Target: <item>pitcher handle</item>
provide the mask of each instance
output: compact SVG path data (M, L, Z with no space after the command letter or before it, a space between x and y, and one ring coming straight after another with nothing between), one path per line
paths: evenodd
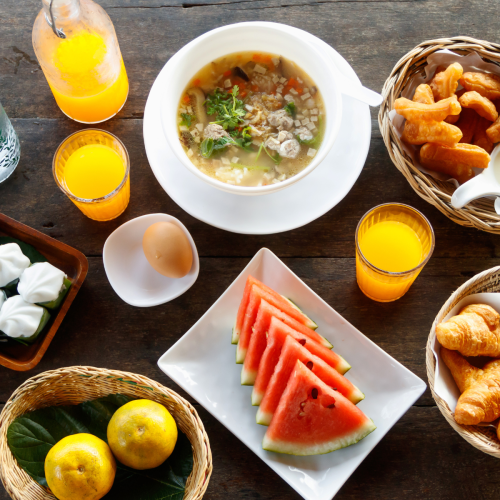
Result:
M451 203L454 208L461 208L468 204L469 202L478 198L493 194L491 182L482 174L481 174L460 186L460 187L456 189L451 199Z

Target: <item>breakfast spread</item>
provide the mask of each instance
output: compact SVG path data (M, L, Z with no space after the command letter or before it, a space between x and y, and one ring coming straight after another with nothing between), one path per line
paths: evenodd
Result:
M354 405L364 398L364 394L343 375L351 368L346 361L332 350L332 345L314 330L318 326L290 301L250 275L247 279L232 335L232 344L245 342L251 346L237 351L237 362L245 362L241 377L243 385L254 385L252 396L252 405L259 406L255 422L269 427L263 441L263 448L270 451L295 455L314 455L327 453L354 444L374 430L376 425ZM270 304L266 299L273 299L274 305ZM286 312L291 312L295 317L290 316Z
M279 184L297 175L313 162L323 142L327 117L324 103L315 81L291 59L271 52L240 51L220 57L192 73L189 83L175 99L178 138L189 161L204 175L233 186L258 187ZM256 423L266 427L261 448L271 452L301 456L323 455L355 444L377 429L358 405L366 395L345 375L352 367L320 332L318 324L292 301L249 274L237 312L230 342L236 345L236 364L242 364L241 385L252 386L250 405L257 406ZM170 492L167 483L155 486L164 498L182 498L193 466L193 453L187 437L179 430L174 416L159 402L116 395L67 407L51 406L16 417L7 430L8 446L21 467L59 500L97 500L113 493L116 482L136 477L136 471L156 470L159 476L175 476L177 492ZM495 144L500 143L500 76L480 71L466 71L458 61L438 67L430 80L413 88L413 95L395 99L393 112L402 117L401 141L418 153L419 166L465 183L487 167ZM57 103L64 114L80 123L97 123L111 118L122 108L128 96L129 82L113 25L102 9L89 0L81 3L81 13L70 0L64 10L55 2L45 2L32 30L35 53ZM434 249L434 233L426 217L410 207L398 203L376 206L361 219L356 232L356 278L362 293L374 300L388 303L405 295ZM442 356L461 394L453 416L459 425L491 423L500 417L500 359L491 359L477 368L468 357L500 358L500 313L485 304L470 304L435 329ZM55 153L53 171L57 185L83 213L93 220L108 221L122 214L130 201L130 160L122 141L107 132L88 128L66 138ZM0 342L19 342L24 350L38 338L63 302L72 284L65 272L41 258L33 261L25 250L31 246L13 241L0 244ZM170 219L144 225L135 237L126 234L133 258L125 257L122 246L108 262L110 275L118 270L118 254L127 275L135 274L142 299L128 303L144 307L172 300L188 289L197 277L198 255L187 230ZM168 281L174 289L166 300L151 301L152 290ZM36 461L23 458L26 444L20 437L32 439ZM193 281L182 289L176 285L195 275ZM116 287L132 288L119 276ZM147 473L137 480L154 481Z
M34 342L47 324L50 318L48 309L53 310L60 306L70 287L71 283L64 272L47 262L33 262L26 256L18 243L13 242L0 245L0 300L0 334L4 339L9 338L24 344Z
M307 74L293 62L281 56L262 53L243 52L228 55L212 62L197 73L181 99L179 106L179 137L189 159L201 172L225 183L244 186L263 186L284 181L304 169L313 159L321 144L325 117L323 102L317 87Z
M471 304L461 309L459 314L436 326L436 335L441 347L441 357L451 373L461 394L458 400L454 415L456 422L463 425L477 425L483 422L492 422L500 417L500 362L497 358L485 363L482 369L470 364L465 357L487 356L496 358L500 356L500 314L490 306L483 304Z
M193 262L193 254L190 242L182 229L178 226L170 222L158 222L148 227L144 234L142 242L142 246L145 256L149 263L158 273L171 278L181 278L187 275L191 269Z

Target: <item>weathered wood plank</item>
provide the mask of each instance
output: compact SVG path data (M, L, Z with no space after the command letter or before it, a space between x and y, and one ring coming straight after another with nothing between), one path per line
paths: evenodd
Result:
M131 203L123 215L114 221L98 223L84 217L57 187L52 175L52 158L60 142L69 134L80 129L79 125L68 120L42 119L14 119L14 123L22 142L22 152L20 165L8 181L0 185L0 210L7 215L77 248L88 255L100 255L106 239L113 230L126 221L147 213L165 212L179 218L191 230L201 256L253 256L262 246L268 246L280 256L355 257L354 237L357 223L367 210L383 202L397 201L411 205L422 211L429 219L438 237L434 257L466 257L487 258L500 256L499 238L490 234L458 226L416 195L402 175L394 167L380 138L373 139L365 168L353 189L341 203L325 215L307 226L278 235L244 237L214 228L191 217L173 202L158 184L148 164L142 137L142 120L112 120L101 127L117 134L124 142L130 153L132 186ZM464 244L474 239L474 245Z
M459 436L449 425L436 407L412 407L374 449L337 494L335 500L383 499L388 500L414 499L468 500L472 499L497 500L500 490L500 480L498 476L498 460L475 449ZM300 500L300 496L259 459L237 438L200 406L196 406L210 438L214 462L214 471L205 498L211 500L242 499L280 500ZM9 500L7 493L0 486L0 500Z
M199 319L235 279L248 262L249 258L202 258L200 276L192 288L176 300L154 308L134 308L121 301L112 289L106 277L101 258L91 257L88 277L41 363L28 373L16 372L1 367L0 402L5 402L14 390L28 378L43 371L70 365L87 365L136 372L157 380L171 388L175 385L157 368L157 360L170 347ZM383 304L372 301L363 295L355 282L355 259L301 258L287 258L283 261L317 293L358 329L396 359L426 381L425 362L425 346L431 325L441 306L456 288L472 275L497 264L497 259L435 259L428 264L405 297L396 302ZM428 390L417 404L434 405Z

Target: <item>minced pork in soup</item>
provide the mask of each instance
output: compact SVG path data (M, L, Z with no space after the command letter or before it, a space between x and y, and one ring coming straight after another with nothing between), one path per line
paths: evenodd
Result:
M325 119L323 102L318 90L307 74L295 64L282 56L248 52L228 55L211 63L198 72L182 96L179 108L179 130L180 140L190 160L201 172L225 183L243 186L262 186L281 182L297 174L311 162L320 146Z

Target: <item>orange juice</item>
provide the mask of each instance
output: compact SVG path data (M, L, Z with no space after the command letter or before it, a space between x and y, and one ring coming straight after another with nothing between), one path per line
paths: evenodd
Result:
M129 86L126 70L120 55L120 69L115 73L105 66L108 49L102 37L94 33L83 32L60 42L53 56L53 65L59 70L64 86L59 89L49 81L50 86L58 105L67 116L77 121L87 123L97 123L110 118L116 114L124 104L128 96Z
M130 195L129 161L127 152L121 141L111 134L95 129L86 129L69 136L59 147L54 158L53 167L54 176L58 185L80 210L91 219L102 221L114 219L124 211L129 203Z
M114 150L107 146L99 144L91 144L82 147L74 152L69 158L66 163L65 172L65 179L66 185L70 192L78 198L91 199L95 199L103 197L109 194L119 186L125 175L125 167L120 157Z
M377 207L365 215L358 226L356 237L357 248L356 263L356 273L358 284L365 295L375 300L384 302L396 300L406 293L432 252L434 244L434 236L431 228L425 217L415 210L405 205L390 204Z
M382 270L392 272L399 272L408 271L418 266L422 259L423 252L422 245L418 236L414 230L404 223L390 220L377 223L369 228L360 239L360 248L362 253L369 262L376 267Z

